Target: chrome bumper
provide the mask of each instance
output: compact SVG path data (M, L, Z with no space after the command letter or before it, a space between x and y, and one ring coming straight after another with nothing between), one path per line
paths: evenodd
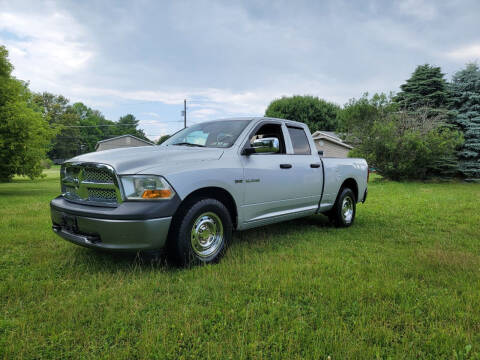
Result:
M141 220L117 220L87 217L64 212L51 206L52 228L54 232L66 240L85 247L116 251L126 251L155 250L163 248L166 242L172 217L157 218Z

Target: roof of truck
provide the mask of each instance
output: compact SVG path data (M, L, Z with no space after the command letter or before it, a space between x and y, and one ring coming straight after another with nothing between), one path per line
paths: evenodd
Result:
M242 120L248 120L253 121L253 120L257 121L262 120L285 121L290 123L294 123L303 126L307 125L305 124L297 121L286 119L277 118L269 117L234 117L230 118L225 118L217 119L206 121L207 122L223 121Z

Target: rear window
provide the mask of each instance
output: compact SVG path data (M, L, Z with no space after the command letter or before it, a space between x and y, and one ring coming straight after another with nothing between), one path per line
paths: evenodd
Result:
M308 139L304 130L300 128L290 127L288 127L289 134L291 139L294 152L295 155L310 155L311 153L310 145L309 144Z

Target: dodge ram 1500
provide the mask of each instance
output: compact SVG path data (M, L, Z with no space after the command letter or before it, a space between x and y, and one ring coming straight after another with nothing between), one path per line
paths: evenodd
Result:
M51 201L51 215L54 231L66 240L87 247L108 250L139 251L154 251L162 249L182 264L216 262L223 255L234 230L242 230L324 212L338 227L347 227L353 224L356 212L356 204L366 200L368 170L366 160L354 158L326 158L319 155L309 130L305 124L288 120L262 117L258 118L228 119L200 123L179 131L161 145L110 150L80 155L65 162L61 168L61 195Z

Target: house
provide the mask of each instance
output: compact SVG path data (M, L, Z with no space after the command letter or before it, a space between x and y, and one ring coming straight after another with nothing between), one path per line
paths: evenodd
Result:
M145 146L154 146L155 144L149 141L141 139L132 135L123 135L103 140L97 142L96 147L96 151L110 150L111 149L132 147Z
M323 151L323 157L347 157L349 152L353 147L343 142L334 132L326 131L317 131L312 134L312 136L318 151Z

